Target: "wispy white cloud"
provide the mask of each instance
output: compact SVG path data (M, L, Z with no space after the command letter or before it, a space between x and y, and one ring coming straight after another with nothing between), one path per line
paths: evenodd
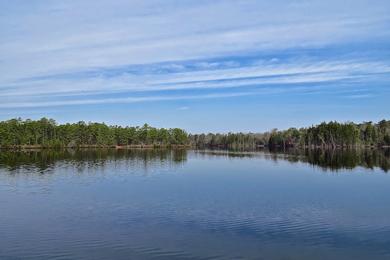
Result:
M62 2L44 1L41 5L28 4L29 9L14 3L12 15L5 13L7 9L3 10L1 23L2 39L0 43L2 82L23 77L82 70L90 68L149 63L166 61L204 58L236 53L270 50L277 50L295 47L311 47L343 42L351 42L372 37L389 37L386 29L390 19L385 9L379 5L374 5L369 1L345 1L351 3L328 2L325 6L322 1L283 3L273 3L258 1L202 1L195 3L180 4L176 1L152 1L142 4L132 1L120 1L116 3L109 1L90 1ZM382 5L389 8L385 2L381 1Z
M291 84L323 83L347 80L357 82L372 79L377 74L390 74L390 66L387 58L361 59L340 56L336 58L305 55L301 58L299 51L325 48L375 40L389 42L390 6L387 1L376 1L374 5L369 0L347 1L254 1L156 1L99 1L85 0L81 1L50 1L14 3L0 2L0 107L4 108L121 103L125 103L185 99L216 98L241 95L249 90L243 88L283 85L288 89ZM273 57L249 62L241 62L242 57L273 54ZM298 51L292 59L283 58L283 52ZM215 94L205 93L192 94L184 91L213 90ZM102 97L124 92L128 97ZM282 89L255 90L266 93ZM232 93L225 93L230 88Z
M185 110L187 110L191 109L187 106L181 106L183 107L179 107L178 110L183 110L181 111Z
M202 95L192 95L170 96L157 96L135 97L106 98L88 99L54 101L36 102L6 103L0 104L0 108L15 108L52 107L59 106L82 105L107 104L130 103L148 102L155 101L185 100L200 99L205 99L224 98L245 96L254 95L260 93L250 92L238 92L234 93L218 93Z
M375 96L372 94L355 94L353 95L347 95L346 98L353 99L360 99L371 98Z
M112 94L120 92L137 92L212 89L239 88L249 86L260 86L279 84L318 83L346 80L363 80L373 75L390 72L390 66L379 62L343 61L295 61L289 64L285 63L263 62L254 61L255 65L239 66L234 68L202 65L202 70L195 70L172 73L162 73L130 74L125 71L109 76L93 75L57 77L51 77L44 79L31 79L7 85L0 89L0 97L6 97L10 100L22 97L50 96L54 97L99 95L104 94ZM174 64L174 68L179 67L181 71L187 70L181 64ZM213 67L209 70L205 67ZM209 64L216 64L214 61Z

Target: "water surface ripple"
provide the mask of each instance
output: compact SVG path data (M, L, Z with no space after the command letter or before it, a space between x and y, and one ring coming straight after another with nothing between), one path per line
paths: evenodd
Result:
M83 150L53 151L0 152L0 259L390 259L390 177L388 173L390 157L388 151L295 151L276 152L264 151L250 152L179 150Z

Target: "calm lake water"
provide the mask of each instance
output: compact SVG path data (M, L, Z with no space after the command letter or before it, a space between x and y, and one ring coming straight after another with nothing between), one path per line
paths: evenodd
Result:
M390 151L313 152L293 151L286 153L255 152L140 150L117 151L113 150L0 152L0 259L301 259L390 259Z

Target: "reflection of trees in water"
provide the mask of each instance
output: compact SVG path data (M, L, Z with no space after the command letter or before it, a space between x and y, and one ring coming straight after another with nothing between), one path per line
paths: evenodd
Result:
M323 149L318 149L312 150L308 149L304 150L299 150L295 149L288 152L287 160L293 162L301 161L327 169L335 170L342 169L352 169L358 166L371 169L375 167L379 167L386 172L390 169L390 150L366 149L335 150Z
M187 158L187 151L184 149L176 149L172 150L166 149L125 149L121 150L109 149L83 149L75 150L71 149L65 150L55 150L50 149L46 150L11 151L0 151L0 168L4 168L11 172L22 168L27 169L34 168L43 173L52 168L58 163L67 163L72 165L81 170L85 168L104 167L107 163L128 162L129 167L133 166L136 164L142 164L146 169L149 165L164 164L181 164L185 162Z
M53 168L58 164L75 166L78 171L104 167L109 163L116 165L122 164L129 168L136 167L142 167L146 169L154 166L169 165L173 166L183 164L187 159L187 149L125 149L121 150L109 149L81 149L77 150L42 150L20 151L0 151L0 169L4 168L8 170L12 173L20 169L34 169L44 173ZM216 150L196 151L196 155L205 157L214 156L225 156L231 158L260 157L273 160L286 160L290 162L302 162L332 170L345 169L352 169L358 166L369 168L379 167L386 172L390 170L390 149L385 150L375 149L326 150L321 149L287 149L289 150L257 151L238 151Z
M334 170L343 169L352 169L359 166L371 169L375 167L379 167L386 172L390 170L390 149L346 149L342 150L338 149L333 150L329 149L288 149L284 150L278 150L244 151L211 150L201 151L197 153L204 156L226 156L230 158L257 157L261 157L275 161L280 160L286 160L290 162L303 162L326 169Z

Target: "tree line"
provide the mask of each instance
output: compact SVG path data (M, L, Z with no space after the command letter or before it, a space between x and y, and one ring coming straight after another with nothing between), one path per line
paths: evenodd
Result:
M305 128L291 128L280 131L276 129L269 132L261 133L253 133L201 134L190 135L189 138L191 143L198 147L214 147L236 149L253 149L266 146L272 148L281 147L285 148L292 147L332 148L341 147L372 146L390 146L390 121L383 120L377 123L369 122L364 122L360 124L356 124L351 122L344 123L332 122L324 122L318 125Z
M146 124L141 127L134 127L110 126L103 123L88 123L81 121L76 123L58 124L52 119L43 118L39 120L23 120L19 118L0 122L0 146L4 147L21 146L61 147L99 146L117 146L138 145L142 146L147 145L159 146L180 145L184 145L188 143L188 135L184 130L177 128L168 129L152 127Z
M112 126L101 123L86 122L82 121L75 123L57 124L55 120L44 118L37 120L23 120L19 118L0 122L0 147L28 146L53 147L113 146L156 146L189 145L200 148L254 149L267 146L271 148L280 147L286 148L291 147L314 147L328 148L362 146L390 146L390 121L384 120L377 123L365 122L358 124L352 123L324 122L318 125L305 128L291 128L280 131L276 129L263 133L232 133L222 134L218 133L200 134L188 134L185 130L178 128L165 129L152 127L146 124L140 127L120 126L116 125Z

